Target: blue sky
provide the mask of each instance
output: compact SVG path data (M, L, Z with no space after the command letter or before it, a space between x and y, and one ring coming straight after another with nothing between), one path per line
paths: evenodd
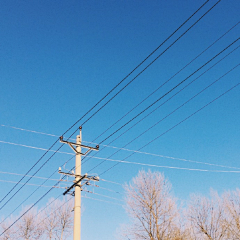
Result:
M44 153L42 150L19 146L23 145L47 149L56 141L56 137L15 129L9 126L51 134L59 136L81 117L98 101L131 71L202 5L204 1L177 0L164 1L14 1L1 1L0 20L1 43L0 48L1 97L0 106L0 154L1 172L25 174ZM146 165L122 163L101 175L105 171L113 166L115 162L106 161L92 171L89 171L103 160L92 158L82 165L82 172L92 175L97 175L106 180L98 182L99 188L90 186L88 190L96 194L84 193L82 195L93 199L83 198L82 239L116 239L116 229L128 220L123 208L123 188L119 185L130 181L142 169L149 169L163 172L173 185L174 194L181 200L188 200L190 193L201 193L207 195L211 187L220 192L238 187L240 173L215 171L240 171L239 156L239 111L240 95L237 87L165 134L162 134L234 86L239 83L239 40L221 54L148 110L110 138L106 140L103 144L121 148L140 134L138 139L125 147L131 150L138 150L153 139L161 135L158 139L139 151L149 154L135 153L125 161L156 165L151 167ZM237 39L239 38L239 12L240 2L222 0L203 18L133 82L83 126L83 141L91 142L109 127L223 35L223 37L147 100L94 142L100 142L195 71ZM210 1L200 11L105 100L99 106L103 104L123 86L131 80L172 43L212 6L218 1ZM57 153L35 176L48 177L69 159L71 155ZM7 216L15 206L20 203L37 188L33 186L25 186L1 211L1 216ZM190 82L197 78L192 84L159 108L152 114L112 143L109 143ZM6 194L13 184L4 181L18 181L20 176L0 173L1 195ZM146 133L141 134L154 124L162 119L210 84L221 77L221 79ZM101 151L94 157L107 158L117 150L100 144ZM24 203L28 205L37 201L49 188L42 187ZM52 190L38 205L39 209L52 197L57 197L65 189ZM124 160L131 152L122 150L110 158L114 160ZM28 175L32 174L51 156L49 152ZM234 167L229 168L184 161L182 159ZM70 160L65 166L66 171L74 167L74 160ZM65 135L67 139L87 117ZM60 152L73 153L68 146L64 146ZM42 179L32 179L29 183L42 184ZM60 175L56 173L50 178L59 179ZM57 181L48 181L45 185L53 185ZM207 171L194 171L189 169L209 170ZM53 149L60 147L58 142ZM165 158L158 155L173 157ZM167 166L172 168L155 167Z

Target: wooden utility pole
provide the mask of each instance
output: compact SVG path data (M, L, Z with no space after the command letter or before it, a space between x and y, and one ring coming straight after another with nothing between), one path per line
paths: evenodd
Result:
M73 149L76 154L75 167L75 173L67 173L61 172L61 168L59 168L59 173L67 175L70 175L75 177L74 184L67 189L63 194L64 195L70 192L73 188L75 189L73 193L70 193L75 196L74 209L74 223L73 236L73 240L81 240L81 196L82 186L86 184L91 180L95 181L99 181L99 177L90 177L86 174L82 176L81 173L81 155L86 155L89 151L94 150L98 150L99 146L97 144L96 148L84 145L81 144L82 140L82 127L80 127L80 135L78 135L76 139L76 143L65 141L64 141L62 136L60 137L60 141L67 144ZM84 153L82 153L81 149L84 148L89 149Z

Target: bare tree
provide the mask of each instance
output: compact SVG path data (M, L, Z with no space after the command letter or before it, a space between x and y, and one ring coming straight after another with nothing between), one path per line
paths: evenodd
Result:
M222 199L218 195L217 193L212 191L211 194L211 199L200 195L192 195L191 198L190 203L188 207L188 217L190 221L192 228L192 239L205 239L216 240L227 239L227 227L225 219L225 215L223 203Z
M57 213L56 211L58 210L57 208L57 204L53 203L57 200L53 198L52 199L51 198L47 204L47 206L44 210L42 215L43 215L42 223L41 223L44 229L44 234L45 238L49 239L50 240L54 239L56 234L56 229L58 224Z
M65 198L61 200L52 198L53 199L50 199L47 205L48 205L43 212L43 219L41 223L44 229L44 239L60 239L62 240L67 236L71 235L70 230L72 233L73 223L73 203L72 199L69 199Z
M64 238L65 240L66 234L68 237L71 230L72 232L73 226L73 201L69 201L69 199L64 199L61 201L62 200L57 200L56 202L56 206L58 206L58 209L56 213L57 221L57 226L56 233L57 239L63 240ZM59 208L60 206L60 210Z
M171 185L168 180L165 179L163 174L156 172L152 172L149 170L148 172L140 171L137 176L133 179L131 184L125 186L126 196L126 209L129 216L132 221L132 225L128 228L127 232L128 238L141 240L142 239L158 240L167 239L174 239L176 231L180 237L180 230L177 224L178 211L175 200L171 194Z
M17 239L22 239L26 240L33 239L40 239L43 234L44 230L42 226L42 225L39 224L39 218L34 217L37 215L37 209L32 208L32 209L25 214L23 216L19 222L17 222L17 229L16 233ZM23 208L23 211L24 213L27 208L24 210Z
M240 190L238 189L235 191L229 191L224 193L223 195L224 203L224 207L226 215L226 224L228 227L228 239L240 239Z
M0 240L12 240L16 239L16 235L15 233L16 229L15 226L12 227L8 229L8 228L12 223L13 221L14 223L14 219L12 217L7 221L2 221L0 227L0 229L3 234L4 235L0 236Z

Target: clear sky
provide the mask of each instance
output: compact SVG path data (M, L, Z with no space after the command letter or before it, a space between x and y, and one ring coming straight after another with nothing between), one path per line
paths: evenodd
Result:
M212 188L220 192L236 189L239 185L240 170L239 153L240 86L236 87L226 94L195 114L191 115L240 82L239 51L239 39L240 27L239 20L240 1L234 0L228 1L222 0L204 17L180 38L183 33L218 1L210 0L207 4L96 108L93 113L139 73L159 55L165 51L161 56L108 104L93 117L83 125L83 141L99 143L186 78L182 84L164 97L153 106L105 141L100 146L101 151L82 165L82 172L91 175L97 175L106 180L98 183L99 187L88 186L94 194L83 192L82 239L107 240L116 239L117 229L128 220L123 207L123 189L120 184L128 183L142 169L163 172L172 184L174 193L178 199L186 201L191 193L200 193L207 195ZM5 181L18 181L22 176L6 174L2 172L25 174L46 151L37 148L47 149L74 123L140 63L205 2L201 0L137 1L41 1L31 0L17 1L0 1L0 31L1 35L0 54L1 109L0 120L0 189L2 198L15 184ZM35 176L48 177L73 156L57 152ZM1 217L6 216L18 205L35 190L37 186L25 186L0 212ZM133 111L100 137L96 139L104 131L195 58L204 51L200 56ZM49 188L41 187L23 205L28 205L37 201ZM36 206L41 207L52 197L58 197L65 189L54 189ZM111 156L118 149L109 147L104 148L103 144L147 153L136 153L129 157L132 152L122 150ZM121 163L109 170L116 162L106 161L94 168L104 158L110 158L114 160L124 160L130 163ZM34 174L37 170L52 154L48 153L28 175ZM121 136L119 136L158 106L156 111ZM172 112L212 83L214 84L173 113ZM89 117L86 117L63 137L68 137ZM74 158L61 169L66 171L74 167ZM29 183L42 185L43 179L32 179ZM56 137L16 129L24 129L51 134ZM73 153L67 145L59 151ZM202 66L225 48L227 49L210 62ZM57 181L48 181L43 185L52 186ZM159 121L159 123L143 135L143 132ZM60 175L56 173L50 179L60 179ZM53 147L54 151L60 147L59 142ZM128 145L126 144L138 136L140 137ZM175 96L173 95L186 86L184 90ZM19 145L31 146L36 148L23 147ZM156 141L145 145L157 137ZM213 165L201 164L196 162L208 163ZM22 207L15 211L17 215ZM174 97L164 104L172 95ZM197 70L195 74L187 78Z

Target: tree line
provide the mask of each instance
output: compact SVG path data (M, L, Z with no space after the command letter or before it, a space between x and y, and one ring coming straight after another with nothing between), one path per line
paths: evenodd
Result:
M235 240L240 239L240 190L230 191L224 192L221 196L216 192L212 190L209 197L196 194L192 194L188 203L183 207L172 194L171 190L172 186L162 173L158 172L144 171L140 171L130 184L125 185L126 197L126 210L130 218L131 224L122 227L121 232L121 239L134 240L221 240Z
M231 191L227 191L220 195L215 191L211 191L209 197L197 194L192 194L188 202L183 204L173 196L171 183L159 172L148 172L141 170L131 183L124 185L125 193L125 208L129 218L130 224L121 227L119 238L125 240L227 240L240 240L240 190ZM7 229L18 217L12 217L6 220L1 219L0 227L1 233L4 232L0 238L0 240L28 240L32 239L41 240L46 239L53 240L59 240L68 239L72 236L73 226L73 199L50 199L47 205L42 209L33 208L24 215L11 228ZM28 207L22 211L24 213ZM23 215L20 212L19 216Z
M73 221L73 199L62 199L62 200L51 198L44 209L33 208L29 211L18 221L10 229L9 227L18 217L11 217L7 220L2 219L0 226L1 233L4 232L4 233L0 238L0 240L31 240L29 239L43 240L47 239L52 240L63 240L72 235ZM25 207L19 215L20 216L30 207Z

